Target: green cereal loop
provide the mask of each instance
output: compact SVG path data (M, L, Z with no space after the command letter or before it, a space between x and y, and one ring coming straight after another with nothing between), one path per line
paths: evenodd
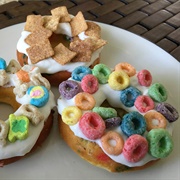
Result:
M94 112L98 113L104 120L110 118L117 117L117 111L113 108L99 107L95 107L91 110Z
M104 84L107 83L109 76L111 72L111 69L104 64L97 64L97 66L96 64L92 70L92 74L97 77L98 81L100 84Z
M158 102L163 102L167 100L167 92L164 86L163 85L159 83L154 83L156 84L151 85L148 91L149 96L155 101Z
M146 137L148 141L149 145L149 153L154 157L158 158L162 158L166 157L172 152L173 148L173 141L171 136L167 130L159 128L160 129L153 129L150 131L148 133Z

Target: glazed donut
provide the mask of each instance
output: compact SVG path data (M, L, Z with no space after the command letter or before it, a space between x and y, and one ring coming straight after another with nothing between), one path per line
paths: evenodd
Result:
M61 82L69 78L71 74L75 67L82 66L92 67L100 62L100 54L106 42L105 40L101 39L101 31L100 26L93 22L86 22L82 13L83 12L78 12L76 16L73 16L69 14L65 6L61 6L51 10L51 16L31 15L27 16L26 25L25 23L24 29L20 38L17 44L17 58L21 65L28 64L33 64L39 67L40 71L49 81L53 85L58 86L60 82Z
M0 120L0 167L12 163L24 157L33 151L43 143L49 134L53 123L53 108L55 107L55 103L54 96L50 89L50 85L48 81L43 77L42 77L38 68L34 66L30 65L26 65L22 67L19 64L16 60L11 60L7 66L6 61L2 58L0 58L0 102L6 103L13 107L14 111L11 115L10 113L7 120L3 119Z
M82 80L90 75L97 79L98 79L98 84L94 81L89 81L91 87L96 90L92 93L88 93L95 98L95 106L90 109L85 109L77 105L75 100L78 93L70 99L65 99L59 90L60 96L58 100L57 99L59 118L59 128L61 136L70 147L74 151L81 157L94 165L105 169L112 172L117 172L130 171L144 168L156 162L161 159L161 156L154 156L152 152L157 151L152 149L157 147L152 146L154 133L152 132L155 127L157 134L161 134L163 128L162 139L168 137L168 149L164 149L163 158L169 155L173 149L172 132L172 123L179 118L178 112L173 106L169 104L165 107L159 108L159 104L162 104L169 97L166 89L161 83L153 83L153 79L151 73L146 70L136 71L136 69L127 63L120 63L111 69L104 64L97 64L92 70L85 73L83 78L73 78L77 76L70 77L67 81L73 81L79 84L80 87L84 86L84 82L88 83L88 81L84 81ZM62 116L63 111L69 107L78 108L78 117L74 112L73 116L76 120L76 122L72 124L68 124L65 117ZM162 113L161 115L165 120L165 126L160 126L161 120L156 119L156 113L160 114L163 108L168 112L169 116L173 121L166 119ZM166 141L159 139L157 141L161 142L159 149L167 147L161 143ZM97 120L93 120L96 113L98 116ZM80 88L82 93L85 88ZM104 67L104 71L99 67ZM125 64L128 68L124 68ZM159 92L157 87L160 87ZM133 74L135 69L136 73ZM80 69L84 69L82 66ZM77 69L74 70L76 73Z

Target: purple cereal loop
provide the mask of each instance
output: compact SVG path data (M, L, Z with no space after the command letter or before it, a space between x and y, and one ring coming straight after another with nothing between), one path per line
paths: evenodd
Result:
M176 121L179 117L178 111L171 105L167 103L160 103L156 106L156 110L164 116L170 123Z
M111 128L119 126L121 122L121 118L119 117L112 117L114 118L109 118L105 120L106 129L107 128Z
M59 91L62 97L63 97L68 100L69 99L73 98L74 96L80 92L81 92L81 88L79 84L77 82L70 80L66 80L68 81L63 81L59 86Z

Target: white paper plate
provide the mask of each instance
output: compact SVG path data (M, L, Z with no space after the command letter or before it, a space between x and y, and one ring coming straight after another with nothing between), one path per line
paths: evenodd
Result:
M173 137L175 144L174 150L170 156L160 161L153 166L141 171L126 173L110 173L102 169L95 167L83 160L70 149L60 138L57 125L57 121L55 118L53 128L50 135L42 147L28 157L0 169L0 179L14 179L22 180L31 179L60 179L65 180L76 179L107 180L111 179L132 180L140 179L153 180L167 179L170 180L176 180L180 179L179 169L180 159L179 131L180 127L180 121L175 122L174 136ZM151 71L154 82L161 82L166 87L169 92L170 103L174 105L179 111L180 107L180 63L167 53L155 45L144 39L127 31L108 25L99 23L102 29L102 38L108 41L108 43L103 50L101 58L101 62L106 64L112 67L119 62L130 62L138 71L145 68ZM22 23L2 29L0 31L0 57L2 57L8 61L11 59L16 59L16 44L20 36L24 24ZM0 109L0 116L8 115L8 109L6 113ZM53 93L58 97L57 89L53 88Z

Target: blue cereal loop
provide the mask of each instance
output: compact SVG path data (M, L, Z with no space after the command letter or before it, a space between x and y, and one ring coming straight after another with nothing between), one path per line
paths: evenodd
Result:
M147 125L146 126L146 121L144 117L139 113L135 111L129 113L124 115L122 119L121 128L121 129L125 135L129 137L130 136L134 134L144 135L143 134L145 133Z
M141 91L134 87L131 86L121 91L120 98L120 99L124 106L125 105L126 107L130 107L134 106L134 103L137 97L142 94Z
M72 73L71 76L73 77L71 78L77 81L81 81L84 76L88 74L92 74L92 72L90 68L85 66L80 66L76 68L75 68Z
M3 58L0 57L0 69L4 69L5 71L6 67L7 67L6 62Z
M31 98L30 103L30 104L35 106L38 107L43 107L48 102L49 98L49 92L47 88L43 86L33 86L29 87L27 91L28 95L30 95Z

